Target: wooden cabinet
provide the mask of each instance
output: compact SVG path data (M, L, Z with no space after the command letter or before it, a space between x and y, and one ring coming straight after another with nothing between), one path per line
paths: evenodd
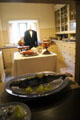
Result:
M63 36L63 34L67 34L67 35L71 33L71 34L75 34L76 32L76 9L74 4L70 5L65 5L56 11L55 12L55 19L56 23L55 21L56 25L56 35L60 35L59 36L62 34Z
M71 5L70 3L70 20L73 21L71 20L76 20L76 5L74 4Z
M73 5L70 5L69 9L70 13L70 31L74 31L72 32L76 31L76 8L75 4L71 4Z
M65 5L65 6L56 11L55 14L56 28L56 32L59 33L60 31L60 33L68 30L68 16L67 18L68 14L67 5Z
M56 24L56 32L60 32L60 18L61 20L60 15L60 10L58 10L55 12L55 16L56 20L55 18Z
M68 24L66 23L68 23L67 10L67 6L65 6L61 8L61 31L67 31L68 29Z

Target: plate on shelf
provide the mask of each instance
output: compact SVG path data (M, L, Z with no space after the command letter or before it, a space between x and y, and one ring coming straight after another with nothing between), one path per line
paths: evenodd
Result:
M28 106L25 104L17 102L13 102L9 103L0 105L0 120L31 120L31 112Z
M5 88L6 92L14 96L20 97L23 98L32 98L30 99L34 98L43 97L54 94L61 91L63 89L69 84L69 80L70 74L62 74L51 72L39 72L41 73L29 74L25 75L12 80L7 83Z

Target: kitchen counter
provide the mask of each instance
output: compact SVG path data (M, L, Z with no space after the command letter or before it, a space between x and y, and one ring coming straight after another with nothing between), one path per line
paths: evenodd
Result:
M63 57L65 62L67 66L67 69L70 70L73 75L74 75L75 69L75 57L76 47L76 43L74 42L67 41L69 42L65 41L59 40L54 40L54 41L58 47L61 54L62 54L62 58Z

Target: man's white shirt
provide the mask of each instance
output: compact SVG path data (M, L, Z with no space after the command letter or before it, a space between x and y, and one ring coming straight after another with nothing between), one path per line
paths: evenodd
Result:
M32 39L32 34L33 34L31 29L29 32Z

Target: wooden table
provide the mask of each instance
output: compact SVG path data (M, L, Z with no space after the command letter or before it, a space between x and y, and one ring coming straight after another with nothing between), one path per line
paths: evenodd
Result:
M1 83L0 86L0 104L3 103L18 101L19 102L23 102L25 103L30 107L31 111L31 120L80 120L80 89L77 85L76 88L77 89L72 89L76 87L75 86L75 83L73 86L75 87L71 87L71 89L69 89L66 91L61 92L61 93L56 96L50 96L44 99L40 99L32 101L27 101L29 100L24 101L24 99L21 100L20 98L14 97L10 95L8 95L4 90L4 86L5 88L6 83Z
M46 55L38 54L40 55L27 57L21 56L23 55L18 52L15 52L14 55L13 59L13 63L12 72L13 76L17 77L28 73L42 72L45 71L52 71L56 72L57 62L57 55L54 53Z

